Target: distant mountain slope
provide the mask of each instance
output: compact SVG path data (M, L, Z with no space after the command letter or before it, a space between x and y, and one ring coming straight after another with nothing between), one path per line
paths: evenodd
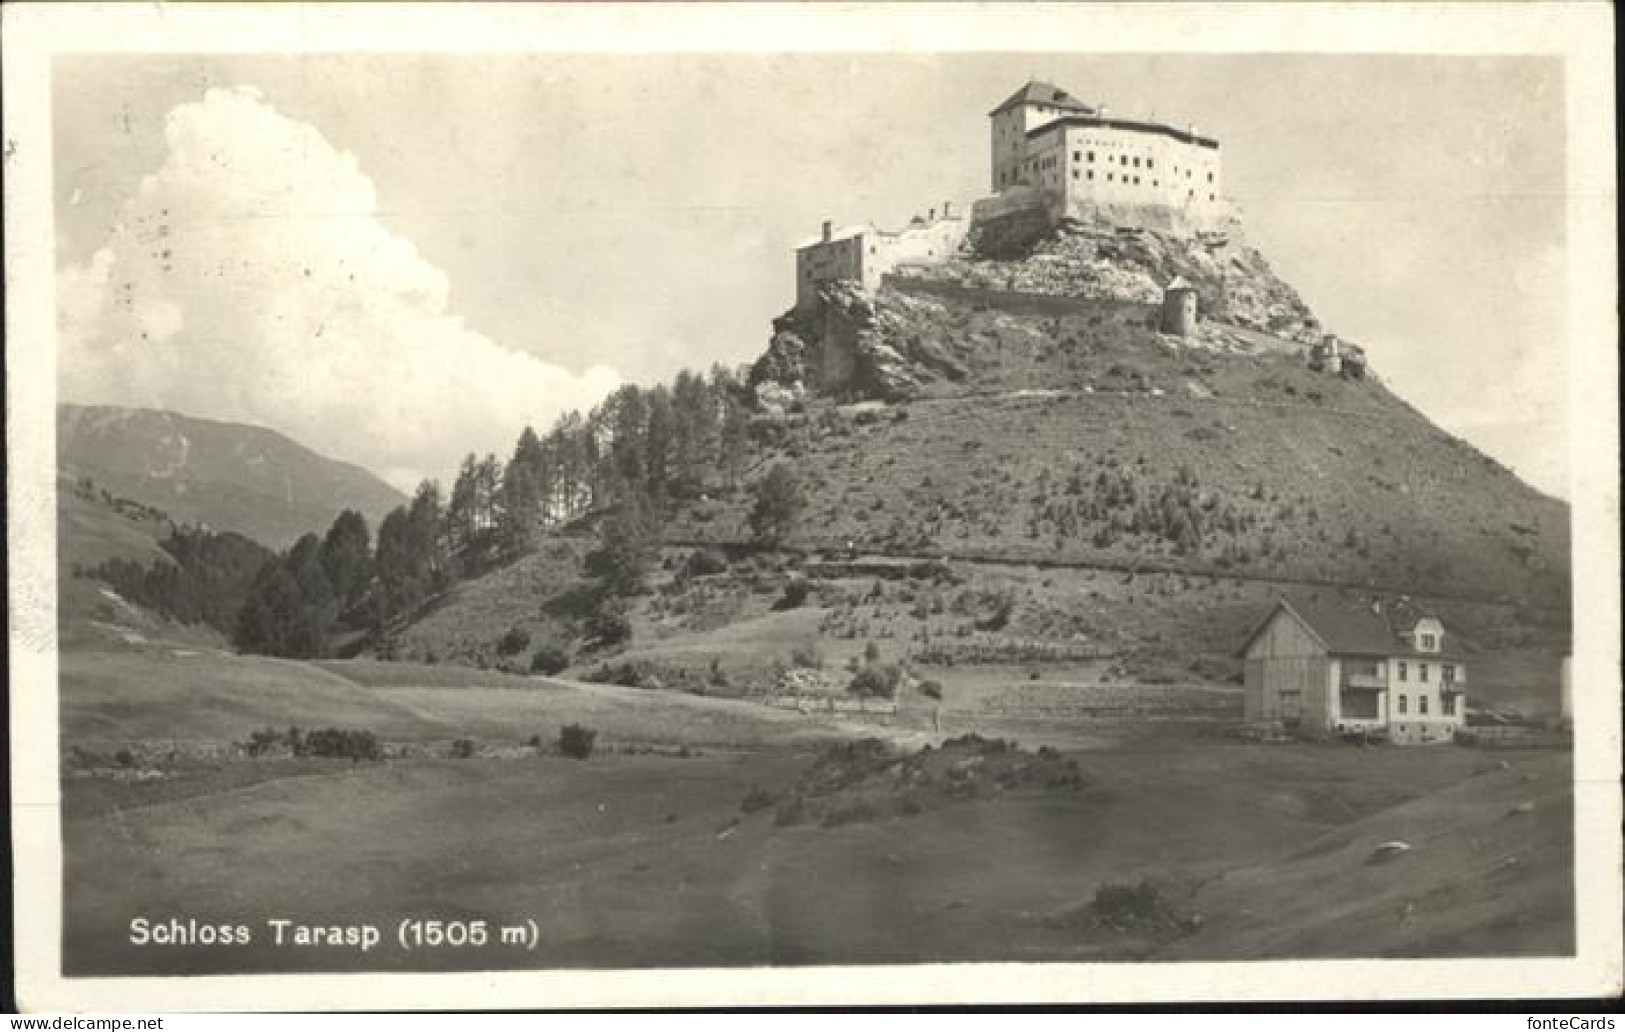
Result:
M307 531L323 532L340 511L350 507L363 513L374 528L386 512L406 499L376 476L358 466L329 459L270 429L198 419L159 410L63 405L58 410L59 473L73 482L87 477L114 495L162 510L179 523L201 523L218 530L234 530L275 549L285 546Z

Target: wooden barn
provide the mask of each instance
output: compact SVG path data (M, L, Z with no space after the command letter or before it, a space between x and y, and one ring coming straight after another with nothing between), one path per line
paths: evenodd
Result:
M1311 733L1367 733L1403 744L1449 741L1465 722L1466 661L1437 616L1404 603L1285 599L1278 601L1245 641L1239 653L1245 661L1245 719L1250 723L1276 722Z

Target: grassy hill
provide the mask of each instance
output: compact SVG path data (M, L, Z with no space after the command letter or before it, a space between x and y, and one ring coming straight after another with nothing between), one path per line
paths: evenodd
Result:
M1318 592L1349 599L1408 596L1438 610L1472 655L1476 701L1546 711L1556 708L1558 658L1568 650L1568 509L1427 419L1371 375L1354 379L1309 368L1296 341L1271 335L1267 310L1246 316L1261 328L1211 321L1194 341L1158 334L1147 306L1118 298L1015 295L965 284L892 280L873 299L836 287L821 317L787 317L754 375L766 404L754 423L741 487L712 483L702 498L677 505L661 524L666 549L646 595L631 600L634 640L610 666L643 665L661 685L732 694L766 691L782 670L814 656L837 670L875 641L889 658L910 660L944 681L956 665L1017 667L1041 680L1078 681L1065 664L1090 663L1088 680L1220 684L1239 675L1234 648L1280 593ZM559 612L584 584L579 561L589 544L555 538L539 555L460 586L401 636L411 657L496 663L495 642L511 626L577 651L577 673L603 665ZM776 549L757 550L747 521L754 483L780 462L797 472L807 504ZM697 577L684 571L692 551L709 547L726 554L726 570ZM861 376L830 383L882 355L889 388L868 391ZM786 583L810 577L809 608L780 611ZM1302 333L1307 310L1282 302L1286 324ZM1228 283L1231 297L1275 295ZM937 564L910 572L908 559Z
M1552 956L1573 949L1568 758L1552 753L1516 753L1505 771L1489 756L1467 749L1390 750L1166 740L1073 754L1082 788L1017 787L956 801L936 801L915 815L783 824L773 809L742 810L749 794L807 784L807 751L601 756L585 763L530 754L507 760L426 760L322 768L168 798L91 805L89 779L67 783L65 837L65 965L71 974L320 970L654 966L1299 957ZM328 924L427 911L449 919L539 923L537 947L405 953L387 944L369 953L271 947L262 933L265 914ZM1099 888L1154 879L1183 917L1200 916L1197 928L1152 935L1091 926L1078 917ZM117 933L135 916L179 909L254 925L252 947L142 950ZM1391 864L1370 864L1373 849L1398 836L1413 848Z
M74 482L86 478L112 494L166 512L175 522L204 524L216 530L234 530L275 549L285 546L307 531L324 531L343 508L358 509L374 527L387 511L405 500L403 496L363 468L325 458L278 433L259 427L205 420L157 410L62 405L57 409L59 472Z

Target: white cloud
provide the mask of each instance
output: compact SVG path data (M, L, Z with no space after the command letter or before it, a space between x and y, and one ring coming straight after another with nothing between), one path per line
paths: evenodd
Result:
M58 271L61 392L65 400L168 408L193 415L275 427L324 454L359 462L405 488L421 475L444 475L467 451L506 453L525 423L545 424L562 411L593 404L619 382L614 370L598 365L580 375L493 342L447 311L448 281L410 243L380 223L374 186L350 154L339 152L313 128L283 116L250 89L210 89L201 101L179 105L167 116L167 158L124 205L109 238L88 262Z

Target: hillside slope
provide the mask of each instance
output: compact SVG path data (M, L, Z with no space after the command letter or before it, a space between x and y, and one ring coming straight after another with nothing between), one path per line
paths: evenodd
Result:
M87 478L113 494L164 511L176 522L204 524L218 530L234 530L275 549L285 546L307 531L324 531L340 511L350 507L363 513L374 527L386 512L406 499L367 470L322 456L276 432L259 427L197 419L165 411L62 404L57 411L59 474L75 481Z
M630 658L662 667L661 684L707 682L707 690L765 691L771 668L816 645L840 662L881 638L887 655L927 666L1087 661L1116 678L1215 681L1238 676L1233 650L1278 595L1323 591L1360 606L1379 596L1408 596L1438 611L1472 654L1477 700L1547 711L1556 705L1558 659L1569 650L1569 509L1434 423L1384 386L1381 368L1320 369L1306 351L1324 330L1306 304L1239 235L1184 238L1090 226L1057 234L1017 256L970 255L889 275L872 295L845 281L824 285L818 304L784 313L748 380L756 405L743 455L730 456L741 482L716 471L700 491L669 503L661 528L667 554L647 596L632 600ZM567 646L572 628L537 616L581 574L568 566L541 575L541 566L468 584L405 637L415 655L451 656L490 645L512 625ZM756 484L779 463L794 471L806 503L772 548L757 542L748 522ZM1194 336L1161 333L1159 292L1177 276L1196 289L1204 316ZM816 618L766 621L788 579L811 577ZM686 549L724 549L727 572L689 578ZM944 572L915 575L887 560L931 561ZM744 663L739 639L772 653Z

